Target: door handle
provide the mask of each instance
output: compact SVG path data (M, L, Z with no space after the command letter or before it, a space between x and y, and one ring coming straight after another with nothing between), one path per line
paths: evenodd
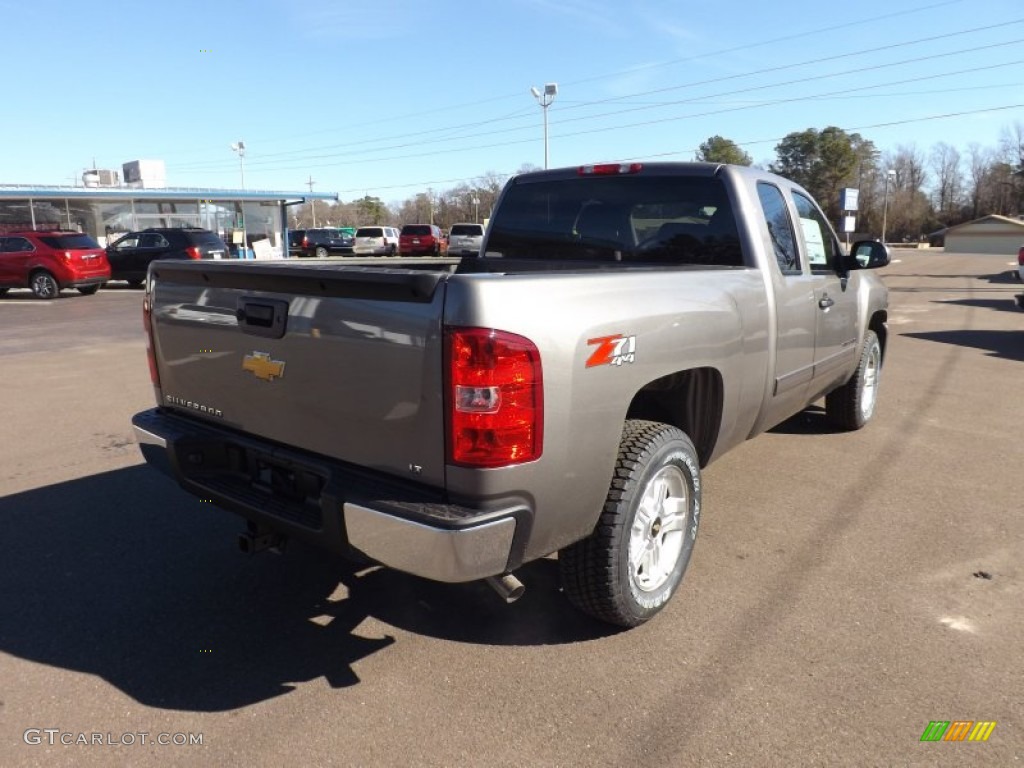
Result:
M826 310L832 307L835 302L826 294L819 300L818 304L820 308Z

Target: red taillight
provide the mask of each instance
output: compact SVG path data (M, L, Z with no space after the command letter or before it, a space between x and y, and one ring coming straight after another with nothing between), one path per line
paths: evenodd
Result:
M448 377L446 396L448 423L448 458L451 463L471 467L501 467L535 460L541 456L543 445L543 394L541 360L538 349L529 339L502 331L479 328L449 328L446 333L446 366Z
M64 260L69 263L72 259L72 255L71 251L64 251L62 255Z
M192 259L198 260L202 258L202 255L199 246L188 246L185 250L189 258Z
M609 175L638 173L642 168L642 163L634 163L626 164L611 163L607 164L584 165L578 168L578 175Z
M302 246L303 248L307 248L309 244L309 241L308 236L304 236L302 242Z
M1021 247L1018 254L1018 263L1020 266L1024 266L1024 247Z
M152 307L148 283L146 287L146 292L143 298L143 323L147 338L147 345L146 350L151 379L152 384L156 387L160 386L159 376L155 357L154 342L151 315Z

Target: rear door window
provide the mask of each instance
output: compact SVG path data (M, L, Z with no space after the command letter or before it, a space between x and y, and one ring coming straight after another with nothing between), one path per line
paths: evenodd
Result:
M73 234L71 235L47 236L40 236L40 240L48 246L60 250L96 249L100 248L99 244L90 236L82 234Z
M772 246L779 268L783 274L801 274L801 269L796 240L791 217L783 194L777 186L764 182L758 182L757 189Z

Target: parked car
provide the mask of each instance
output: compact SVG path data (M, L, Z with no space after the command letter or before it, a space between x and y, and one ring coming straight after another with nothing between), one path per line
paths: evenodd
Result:
M1021 246L1018 253L1018 264L1017 277L1019 281L1024 281L1024 246Z
M28 287L39 299L54 299L63 288L76 288L81 294L92 295L111 277L111 269L103 249L95 239L83 233L63 231L11 231L0 236L0 296L13 287Z
M474 255L479 253L482 244L484 229L481 224L471 223L459 223L452 225L449 235L448 253L452 255Z
M400 231L399 244L399 254L404 255L428 254L437 255L446 250L447 242L443 233L437 225L424 224L404 225Z
M299 256L324 258L334 253L353 254L354 239L351 235L341 229L323 228L304 230L298 253Z
M149 264L156 259L222 259L230 257L228 247L218 235L208 230L199 228L148 228L141 231L128 233L107 247L106 254L110 264L112 280L124 280L134 287L140 286L145 280Z
M395 255L399 246L399 233L395 228L386 226L373 226L369 227L361 227L356 230L353 251L356 255Z

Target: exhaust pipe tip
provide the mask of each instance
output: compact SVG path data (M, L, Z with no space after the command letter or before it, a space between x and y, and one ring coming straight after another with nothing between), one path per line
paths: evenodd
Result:
M511 574L506 574L502 576L487 577L485 580L498 594L507 604L512 604L522 597L525 591L525 587L519 579Z

